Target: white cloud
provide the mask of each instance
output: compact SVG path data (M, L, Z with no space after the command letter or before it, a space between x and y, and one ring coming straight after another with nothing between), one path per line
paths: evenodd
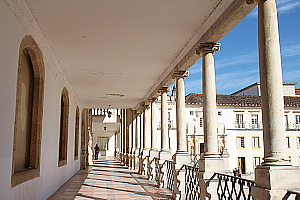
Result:
M277 6L277 10L278 14L283 14L287 13L292 10L298 7L300 7L300 2L297 1L299 0L279 0L276 2ZM257 18L258 16L258 11L257 6L254 10L249 13L247 17L254 18L252 17Z
M196 63L188 70L190 74L202 73L200 72L202 72L202 68L201 59L198 61L196 62L198 63Z
M291 1L294 1L292 0L278 0L276 1L277 5L279 5L285 3L287 3Z
M283 14L289 12L289 11L298 7L300 7L300 2L292 2L294 3L285 4L281 6L282 5L278 5L278 9L277 9L279 14Z
M296 82L300 83L299 80L300 82L299 78L300 80L300 70L293 70L295 71L290 71L283 73L283 81L286 82Z
M185 88L186 92L185 92L186 94L193 93L201 93L202 89L202 79L196 79L198 80L186 81L185 84Z
M216 68L220 68L222 67L238 65L245 64L254 63L258 62L258 54L257 52L254 52L250 53L237 56L230 58L223 59L219 60L216 61Z
M298 55L300 55L300 43L298 44L294 44L287 46L282 46L281 51L282 58L283 57L288 57Z
M217 93L220 94L230 94L253 83L255 82L259 82L259 74L258 70L248 70L250 71L234 72L216 75ZM186 81L185 84L186 94L193 93L202 93L202 80L200 77L199 79L190 81Z
M250 71L235 72L217 75L216 79L217 83L217 89L218 93L223 93L221 94L228 93L232 93L237 90L241 89L255 82L258 82L259 80L259 74L258 70L248 70Z

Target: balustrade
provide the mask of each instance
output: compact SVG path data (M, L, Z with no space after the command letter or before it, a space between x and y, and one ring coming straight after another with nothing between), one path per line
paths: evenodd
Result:
M287 191L285 195L282 199L283 200L292 200L294 197L294 200L300 200L300 191Z
M185 174L185 199L201 200L200 199L200 184L199 186L200 181L197 172L199 172L199 168L191 166L185 165L184 164Z
M202 159L203 155L204 154L196 154L194 155L190 155L191 159L191 163L189 163L195 167L199 168L199 161L201 157Z
M254 198L251 195L251 189L255 184L255 182L253 181L237 177L224 174L216 173L213 176L217 178L218 180L217 192L218 198L220 200L250 200Z
M171 191L174 192L174 176L175 168L175 164L171 161L166 160L163 165L164 166L166 166L166 172L165 183L167 184L163 184L163 187L165 187Z
M200 171L198 161L202 155L198 154L191 157L192 165L184 165L179 169L175 170L175 163L170 160L165 160L162 164L160 159L155 157L152 161L149 156L147 156L141 160L139 160L143 162L143 170L139 173L146 175L148 179L156 182L158 187L165 188L169 190L173 193L173 197L177 199L191 199L200 200L200 189L201 175L202 172ZM220 200L252 200L253 198L251 195L251 188L256 185L254 181L219 173L214 173L212 177L208 180L205 180L207 186L210 187L208 183L212 181L217 184L215 194L209 194ZM295 191L288 191L285 195L282 200L292 200L293 198L296 200L300 200L300 193Z
M149 181L150 179L153 180L153 172L152 174L153 169L152 164L154 160L154 159L150 161L150 157L148 155L147 158L147 174Z

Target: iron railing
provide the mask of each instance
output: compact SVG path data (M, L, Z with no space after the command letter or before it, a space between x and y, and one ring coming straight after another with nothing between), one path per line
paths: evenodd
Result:
M199 186L200 181L197 172L199 172L199 168L191 166L185 165L184 164L185 174L185 199L201 200L200 199L200 184Z
M252 200L253 198L251 195L251 189L254 185L255 187L255 182L253 181L237 177L224 174L216 173L214 175L218 180L217 192L218 198L220 200Z
M193 166L199 168L199 161L203 156L203 154L196 154L194 155L190 155L191 162L189 163Z
M159 158L154 158L155 170L155 174L154 179L157 183L158 187L160 184L161 178L160 178L161 176L162 171L161 173L161 167L159 163Z
M155 160L151 160L151 162L148 155L147 157L147 174L149 181L151 179L152 180L153 179L153 175L152 170L153 172L152 162Z
M281 199L284 200L292 200L294 196L294 200L300 200L300 191L287 191L287 192L283 198Z
M174 192L174 180L175 168L175 164L171 161L166 160L164 164L162 165L165 166L166 166L166 175L165 182L163 182L163 187L167 188L168 189L173 192ZM165 183L166 181L166 185Z

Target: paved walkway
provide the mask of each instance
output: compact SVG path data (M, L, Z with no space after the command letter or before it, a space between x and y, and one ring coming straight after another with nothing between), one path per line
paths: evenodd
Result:
M80 199L115 200L127 200L131 199L140 200L156 199L157 200L172 199L171 193L164 189L158 188L155 186L155 182L147 180L145 176L139 175L136 171L128 169L120 164L120 162L113 157L99 157L99 160L94 162L94 166L90 166L88 170L81 170L76 174L56 192L47 200L54 200L61 199L59 200Z

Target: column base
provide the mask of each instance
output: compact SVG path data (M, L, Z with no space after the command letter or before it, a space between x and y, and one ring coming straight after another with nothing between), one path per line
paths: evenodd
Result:
M258 166L255 170L255 179L256 185L252 189L252 195L255 199L262 200L267 199L269 200L282 199L288 190L300 190L300 168L297 166Z
M199 165L200 171L198 174L198 176L200 180L200 191L201 189L200 195L200 199L206 199L207 195L210 195L210 199L218 199L217 193L216 193L218 185L218 181L217 181L216 177L213 179L211 179L215 172L224 172L225 170L225 163L223 158L217 157L204 157L199 160Z
M191 163L191 159L188 153L186 152L176 152L172 157L173 161L175 164L175 168L178 169L184 164L189 164Z
M170 151L166 150L161 150L158 154L158 156L161 162L164 162L166 160L172 160L172 156Z
M220 158L212 157L204 157L199 160L199 167L201 172L205 172L203 177L204 179L208 179L216 172L224 172L226 170L225 167L224 159L219 157Z
M268 157L264 158L264 163L263 161L261 165L266 166L292 166L292 163L291 163L289 158L287 157Z
M155 157L158 158L158 153L159 153L157 149L151 149L150 152L149 156L151 157L148 159L153 160Z
M265 189L274 190L291 190L300 189L300 168L297 166L258 166L255 170L255 181L257 186Z
M205 152L204 155L205 158L220 158L221 157L219 153L217 153L211 152L213 153L209 152Z
M150 148L148 149L143 149L142 152L142 158L144 158L148 156L150 156Z

